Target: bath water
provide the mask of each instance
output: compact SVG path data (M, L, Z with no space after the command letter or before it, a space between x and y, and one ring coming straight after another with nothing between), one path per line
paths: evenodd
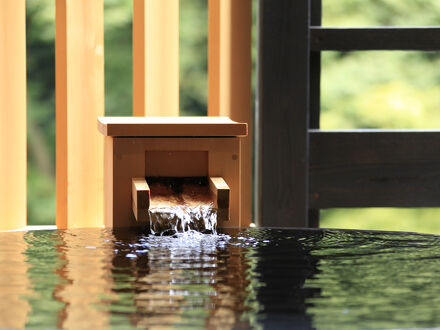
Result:
M326 230L250 229L242 231L224 231L214 236L193 231L167 236L150 235L144 232L100 229L11 232L0 232L0 328L127 329L133 328L240 329L353 329L440 328L440 236L405 233Z

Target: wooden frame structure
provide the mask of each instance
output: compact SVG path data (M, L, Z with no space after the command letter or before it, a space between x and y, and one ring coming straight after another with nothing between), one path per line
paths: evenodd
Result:
M217 206L219 210L219 227L249 227L250 219L242 217L241 208L241 138L247 135L247 124L234 122L224 117L163 117L157 118L103 117L98 120L98 129L105 137L105 227L134 227L145 220L138 211L146 211L148 207L146 196L150 196L147 177L208 177L211 190L217 198ZM229 217L224 217L225 209L229 209Z
M104 140L95 129L96 117L104 115L104 10L103 0L56 0L56 152L57 202L56 223L58 228L91 227L100 227L104 226L103 187L104 168L103 164ZM4 0L0 5L0 66L2 74L0 80L0 154L14 161L0 161L0 230L26 227L26 58L25 35L26 14L24 0ZM250 132L243 144L242 184L245 190L241 217L251 222L252 132L251 86L251 0L209 0L210 25L209 30L209 116L228 116L237 121L248 123ZM135 67L133 81L133 116L177 116L179 112L179 0L133 0L133 63Z
M258 221L261 225L270 226L314 227L319 225L319 209L335 207L429 207L440 206L440 137L440 130L360 130L324 131L319 129L320 97L320 52L327 50L349 51L354 50L440 50L440 27L421 27L333 28L321 27L321 0L280 1L260 0L259 87L258 91L259 119L258 136L261 142L260 153L259 191L260 207Z

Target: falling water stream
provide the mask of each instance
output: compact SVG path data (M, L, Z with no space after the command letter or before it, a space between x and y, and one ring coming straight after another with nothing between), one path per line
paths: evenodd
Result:
M207 233L216 233L217 223L217 211L214 197L210 190L208 185L203 182L170 181L165 183L163 180L158 182L154 181L149 183L150 189L150 206L148 211L150 222L150 229L151 233L160 235L174 233L178 233L190 231L195 231Z

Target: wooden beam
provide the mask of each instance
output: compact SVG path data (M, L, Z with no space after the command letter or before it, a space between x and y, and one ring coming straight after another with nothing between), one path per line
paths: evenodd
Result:
M364 130L330 131L310 130L310 203L312 207L321 208L342 207L440 207L440 131L390 130Z
M251 99L251 72L252 68L251 51L252 0L209 0L208 6L209 10L208 67L208 84L209 88L208 105L208 116L226 116L235 121L248 124L248 136L242 140L241 147L241 204L241 226L246 227L251 223L252 215L252 151L253 119Z
M337 51L372 50L420 50L425 51L436 50L440 50L440 27L386 27L352 28L335 28L311 26L311 51L333 50Z
M25 0L1 0L0 5L0 230L18 229L26 226L26 168L26 86L26 23Z
M166 137L168 136L193 137L197 136L204 137L212 136L216 137L237 136L247 136L247 124L235 122L226 117L192 117L186 116L184 117L148 117L144 118L130 117L106 117L98 118L98 128L101 133L107 136L142 136L146 137L159 136Z
M260 0L260 32L258 69L259 73L258 101L259 107L257 115L261 124L258 135L261 142L260 200L255 202L261 206L260 224L264 226L277 226L308 227L308 138L309 116L309 37L310 15L309 1L274 0Z
M134 0L133 15L133 116L179 116L179 0Z
M132 207L133 213L137 221L144 223L148 221L148 211L150 203L150 189L147 183L145 178L132 178Z
M229 212L230 192L230 188L222 177L209 177L209 185L211 191L215 197L217 210L218 210L218 217L219 221L229 221Z
M103 0L56 0L56 89L57 177L57 228L92 227L103 227L103 155L104 141L96 127L96 117L104 115L104 59L103 26Z

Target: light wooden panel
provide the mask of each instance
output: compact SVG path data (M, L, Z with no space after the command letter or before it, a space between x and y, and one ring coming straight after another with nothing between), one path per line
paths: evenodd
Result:
M145 117L141 118L137 117L102 117L98 119L98 128L103 135L110 136L163 136L200 136L204 137L211 136L245 136L247 133L247 124L235 122L225 117Z
M133 116L179 116L179 0L134 0L133 17Z
M104 60L103 27L103 0L56 0L56 80L57 154L57 227L62 228L85 227L98 227L103 226L103 138L96 128L96 117L104 115Z
M0 0L0 7L0 230L15 229L26 226L26 92L26 53L25 10L25 0Z
M250 224L252 215L251 211L252 205L251 195L252 185L252 142L253 120L251 102L251 36L252 14L252 0L209 0L209 4L208 75L209 92L208 101L208 116L227 116L236 121L248 123L248 136L242 140L242 149L241 186L242 190L241 211L242 226Z

